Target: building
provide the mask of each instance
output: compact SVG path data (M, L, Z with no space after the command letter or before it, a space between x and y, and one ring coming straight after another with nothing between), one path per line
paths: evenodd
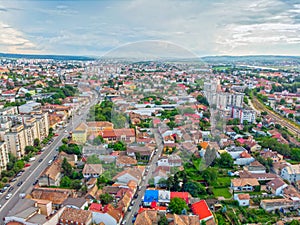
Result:
M282 168L280 176L284 179L290 182L291 183L296 183L299 179L300 181L300 164L293 165L289 164L286 165L286 166Z
M4 170L6 170L7 163L9 162L8 151L7 147L5 142L0 142L0 173Z
M59 160L57 160L49 166L40 177L39 180L39 186L59 186L62 177L61 168L61 161Z
M72 132L72 141L76 142L77 143L83 144L86 143L87 139L87 128L88 128L86 124L84 123L80 123L76 129Z
M213 219L213 215L208 206L205 200L200 200L200 201L195 203L191 205L191 209L194 214L198 216L200 221L207 221Z
M96 178L100 176L103 172L103 169L101 164L85 164L84 168L83 169L83 173L82 171L84 178L88 179L89 178Z
M250 196L247 192L246 194L234 194L234 200L238 201L240 207L241 206L249 206L250 204Z
M37 103L37 102L32 101L30 102L29 102L25 104L18 107L20 115L21 114L29 114L34 112L42 110L41 109L41 103Z
M232 108L232 112L231 117L239 119L240 123L243 124L245 120L246 121L250 123L254 123L256 120L256 114L255 110L250 109L238 108Z
M64 225L71 225L75 224L80 225L88 225L92 224L92 212L80 209L70 208L66 207L68 208L65 208L62 214L59 219L59 224Z
M255 187L260 187L260 185L257 179L255 178L235 178L231 180L231 188L235 191L253 191L257 188Z
M24 151L27 144L25 136L24 127L23 125L18 125L14 127L12 127L10 132L7 132L4 136L5 144L6 142L8 152L12 153L12 154L18 158L20 158L25 155L25 151Z
M276 178L270 181L266 184L266 188L270 191L277 196L281 196L283 194L283 190L288 186L281 178Z
M262 164L257 161L253 161L253 162L249 164L250 165L244 167L244 169L251 173L258 173L263 174L261 173L266 173L266 169Z

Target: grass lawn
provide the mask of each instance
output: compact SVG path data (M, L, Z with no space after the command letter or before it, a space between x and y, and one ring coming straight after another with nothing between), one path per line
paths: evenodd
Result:
M213 188L213 192L215 197L218 197L223 196L225 198L230 198L232 197L231 193L230 193L228 188Z

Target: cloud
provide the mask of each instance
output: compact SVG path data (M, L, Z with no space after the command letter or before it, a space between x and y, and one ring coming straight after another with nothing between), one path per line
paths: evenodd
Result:
M27 49L31 52L35 51L36 53L36 45L32 43L32 42L25 38L23 33L4 23L0 22L0 45L4 47L2 51L13 53L27 53Z

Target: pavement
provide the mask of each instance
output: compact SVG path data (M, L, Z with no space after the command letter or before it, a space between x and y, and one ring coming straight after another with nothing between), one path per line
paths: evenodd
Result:
M31 166L23 169L26 171L14 182L10 185L15 188L12 192L12 197L8 200L5 199L8 193L7 191L3 193L0 197L0 205L2 206L0 210L0 224L5 224L2 222L4 218L13 207L15 207L20 197L19 198L20 193L30 194L34 186L33 184L37 178L38 179L41 174L46 168L48 166L48 162L52 159L58 154L57 148L62 145L61 140L69 135L69 132L78 126L86 117L89 111L89 108L99 100L99 98L94 98L90 103L80 110L81 115L77 114L73 116L73 120L67 125L67 127L60 130L56 132L59 136L54 136L54 141L49 145L47 145L45 151L41 154L35 156L36 160L32 162L30 162ZM18 186L17 185L20 181L24 181L22 185ZM37 162L42 158L42 162Z
M144 196L145 191L147 188L149 180L151 177L157 166L157 162L162 153L163 147L161 135L159 133L157 129L152 129L151 131L153 132L157 145L157 154L152 156L151 160L148 165L149 170L147 174L145 175L143 180L139 186L141 186L141 190L137 190L138 196L136 199L133 198L134 203L132 207L131 211L127 211L121 224L132 225L132 220L133 219L135 214L138 213L141 203L142 205L142 200Z

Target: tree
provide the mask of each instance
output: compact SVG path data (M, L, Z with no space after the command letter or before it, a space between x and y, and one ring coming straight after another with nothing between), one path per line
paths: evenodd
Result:
M87 158L87 164L101 164L101 161L97 155L94 154L90 156Z
M207 168L207 169L203 171L203 177L210 185L216 181L217 179L217 173L215 169L213 168Z
M107 205L109 203L113 201L113 198L110 194L106 193L105 194L101 194L99 197L101 201L101 202L103 205Z
M168 225L169 224L167 219L165 215L163 216L162 216L158 223L158 225Z
M40 141L37 137L35 140L34 138L34 147L36 147L40 146Z
M26 146L25 149L25 153L28 154L32 152L34 152L35 148L32 146Z
M181 215L184 209L187 210L189 209L186 203L183 199L175 197L176 198L171 199L170 203L168 208L172 213Z
M68 139L67 138L63 138L62 141L63 144L68 144Z
M66 188L70 187L71 183L71 179L67 176L65 176L61 179L60 184L61 187L66 187Z
M104 143L103 137L99 135L98 136L94 138L93 143L95 145L101 145L99 144Z
M293 113L289 113L288 116L288 118L293 119L294 118L294 114Z
M217 163L220 167L231 168L233 167L234 160L233 159L229 153L225 152L221 154L220 153L220 157L221 158L217 159Z
M183 187L183 191L188 192L194 197L199 197L199 195L202 195L206 193L205 187L199 183L192 181L188 181L190 182L184 183Z
M64 158L62 163L62 167L64 175L69 177L71 176L73 171L71 170L73 170L71 165L68 162L66 158Z
M70 188L75 189L78 191L82 186L82 184L80 180L72 180L70 184Z

